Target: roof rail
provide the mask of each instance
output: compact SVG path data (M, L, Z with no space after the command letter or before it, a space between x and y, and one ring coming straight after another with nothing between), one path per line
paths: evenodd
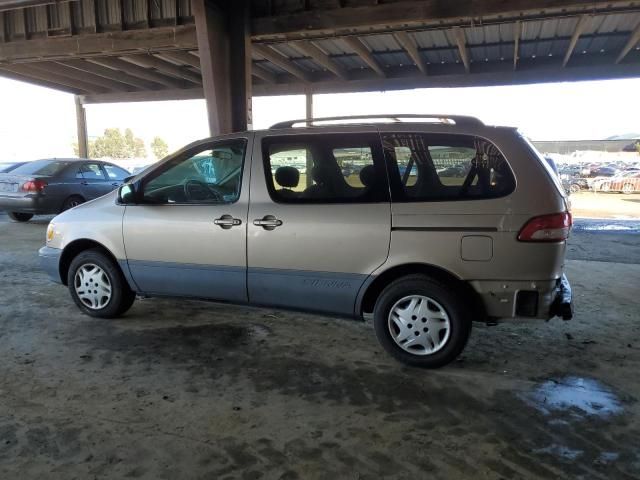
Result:
M438 122L446 124L467 125L481 126L484 125L478 118L469 116L437 114L377 114L373 115L340 116L290 120L276 123L269 128L274 129L292 128L298 124L303 124L306 126L317 126L317 123L366 120L359 123L374 123L365 121L367 120L386 120L390 123L400 123L403 119L407 119L416 121L422 119L426 120L425 123L434 123Z

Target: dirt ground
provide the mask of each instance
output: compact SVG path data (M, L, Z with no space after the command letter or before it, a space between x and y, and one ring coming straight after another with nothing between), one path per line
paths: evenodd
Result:
M145 478L154 479L304 479L455 478L520 479L582 478L611 479L640 478L640 331L638 294L640 282L640 239L639 233L576 230L571 240L570 259L566 267L574 288L577 312L573 321L527 322L491 327L476 325L464 355L451 366L434 372L408 368L396 363L380 349L369 324L309 315L196 302L149 299L138 301L125 319L100 321L81 315L63 287L51 283L38 268L36 252L43 242L46 220L15 225L0 217L0 479L29 479ZM634 254L618 256L626 263L613 263L601 245L612 251L635 248Z
M597 218L620 219L640 219L640 194L630 194L593 192L583 191L570 196L573 216L577 218Z

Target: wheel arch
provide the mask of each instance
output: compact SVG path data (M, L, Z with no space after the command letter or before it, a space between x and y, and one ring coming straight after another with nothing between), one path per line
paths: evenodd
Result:
M60 204L59 211L61 214L64 210L64 207L67 201L68 200L73 197L78 197L82 199L82 203L85 203L87 201L85 197L81 194L77 193L72 193L72 194L65 196Z
M110 250L102 244L94 240L84 238L72 241L64 248L59 261L59 270L60 278L63 284L67 286L67 276L71 263L76 256L84 251L91 249L97 249L109 257L118 267L122 271L122 268L118 260ZM130 283L127 273L123 271L123 274L128 283Z
M429 264L421 263L408 263L406 264L396 265L369 279L363 287L358 299L356 306L356 313L359 317L366 313L372 313L377 299L386 286L398 279L405 276L418 274L422 274L454 288L457 292L470 300L473 311L479 313L481 317L479 320L484 320L487 316L485 307L480 296L473 288L470 284L446 269Z

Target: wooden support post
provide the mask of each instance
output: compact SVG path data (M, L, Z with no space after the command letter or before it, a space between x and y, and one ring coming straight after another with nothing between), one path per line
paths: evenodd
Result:
M80 158L88 158L88 137L87 133L86 110L81 100L80 96L76 95L75 98L76 112L77 130L78 148L79 152L78 154Z
M313 119L314 115L313 110L313 93L310 89L306 89L305 94L305 118L308 120ZM311 174L313 167L313 161L310 152L307 152L306 161L306 188L310 187L313 183L313 179ZM307 122L306 126L309 127L312 125L311 122Z
M250 13L249 0L236 0L230 5L229 18L230 52L234 52L230 56L230 63L229 70L231 77L231 102L232 132L238 132L252 129L252 65L250 19Z
M251 110L250 106L251 90L251 54L248 0L239 0L229 6L227 11L220 10L213 2L206 0L192 0L192 11L195 19L203 86L206 100L211 136L247 129L251 123Z

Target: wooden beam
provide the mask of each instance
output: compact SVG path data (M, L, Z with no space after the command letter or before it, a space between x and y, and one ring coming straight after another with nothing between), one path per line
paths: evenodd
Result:
M72 79L79 79L85 82L102 87L110 91L124 92L132 90L130 86L114 80L105 78L86 71L82 72L77 69L54 62L42 62L35 64L31 64L31 66L36 66L44 69L49 72L65 76Z
M252 48L257 54L291 74L304 82L309 82L310 78L308 74L297 66L288 58L269 47L264 45L253 44Z
M69 60L62 62L57 62L59 64L74 68L82 72L87 72L137 88L147 90L154 90L161 89L163 85L132 76L117 70L83 60Z
M185 65L193 67L199 70L201 69L200 61L199 58L184 51L168 51L160 53L154 55L166 61L170 61L175 62L181 65Z
M53 73L33 65L12 64L2 66L3 69L25 76L50 83L63 85L79 91L81 93L104 93L107 89L80 80L71 78Z
M268 83L272 84L277 83L277 78L275 74L267 70L254 62L252 65L252 75Z
M40 79L34 78L11 71L5 70L0 65L0 76L10 79L31 84L42 87L47 88L53 89L73 94L81 93L81 90L63 85Z
M575 27L568 47L566 52L562 63L562 67L566 67L566 66L569 61L581 34L583 33L590 19L589 15L581 15L578 19L577 23Z
M119 93L89 94L80 96L80 100L84 104L113 103L159 101L185 100L196 99L204 99L204 93L202 88L191 88L187 89L171 89L155 91L142 91Z
M0 11L7 10L37 6L53 4L65 2L69 0L3 0L0 4Z
M470 73L470 60L467 49L466 44L466 38L463 30L459 27L453 27L452 31L458 50L459 54L464 66L466 73Z
M502 16L501 23L507 16L539 18L555 15L554 11L561 11L563 15L589 12L594 13L616 10L621 12L635 7L624 0L508 0L462 0L458 1L426 0L404 0L386 3L377 2L373 5L327 9L317 8L292 14L254 18L252 22L252 33L254 40L269 40L300 39L303 35L307 37L316 35L353 34L358 29L372 33L378 30L400 29L405 30L409 27L427 24L435 26L448 22L460 25L469 24L469 20L483 17Z
M373 70L375 71L377 75L381 77L385 77L386 75L380 64L378 62L373 56L366 45L357 37L343 37L342 40Z
M184 88L186 82L178 80L172 77L168 77L152 70L133 64L117 58L109 57L97 57L95 58L89 58L85 60L93 63L124 72L132 76L159 84L169 88Z
M426 63L419 50L418 51L418 46L415 40L409 33L405 32L397 32L393 35L398 44L405 50L419 70L425 75L428 75L427 67Z
M168 50L198 48L194 25L182 25L178 26L105 33L87 34L56 38L37 39L0 43L0 61L22 62L63 59L94 56L134 54L149 51L157 52Z
M575 81L585 81L640 77L640 63L623 63L613 66L613 56L605 57L592 55L593 59L585 59L570 68L562 69L557 63L547 62L541 67L534 61L526 61L522 58L519 63L522 67L515 71L509 65L499 61L494 65L481 65L472 74L460 73L453 73L449 67L445 70L450 73L442 74L432 65L429 76L413 73L391 75L384 79L372 74L365 78L353 79L347 82L339 80L322 80L310 84L314 94L320 94L385 91L425 88L438 88L517 85ZM297 82L293 83L264 84L254 85L254 96L293 95L305 95L309 88L309 84Z
M124 60L142 67L155 69L160 72L182 79L186 80L200 86L202 85L201 76L185 68L176 66L172 63L166 62L158 58L145 54L120 57Z
M81 158L88 158L88 137L87 130L86 111L79 97L75 95L75 98L77 131L78 148L79 152L78 156Z
M513 70L517 70L517 65L519 58L520 45L520 41L522 36L523 28L523 24L521 20L517 20L514 25L514 45L513 66Z
M617 57L615 61L616 64L619 64L626 56L640 41L640 22L631 33L631 36Z
M348 80L348 73L338 64L319 48L311 42L297 41L289 44L303 54L312 58L319 65L330 71L343 80Z

